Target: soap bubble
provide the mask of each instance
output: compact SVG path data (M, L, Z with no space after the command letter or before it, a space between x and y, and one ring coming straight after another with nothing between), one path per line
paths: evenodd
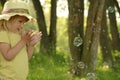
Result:
M88 80L96 80L96 76L95 73L87 73L86 77L87 79Z
M114 7L110 6L109 5L108 10L110 13L114 13L115 11Z
M79 67L77 68L84 69L85 67L85 66L84 62L78 62L77 66Z
M73 46L80 47L78 46L82 45L83 41L79 34L78 35L78 36L74 38L73 44L75 45Z

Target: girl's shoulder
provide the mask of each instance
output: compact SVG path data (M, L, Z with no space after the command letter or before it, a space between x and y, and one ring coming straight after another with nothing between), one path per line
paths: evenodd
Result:
M0 42L9 42L8 35L7 31L0 31Z
M0 36L2 36L6 37L8 35L7 31L0 31Z
M1 30L0 33L7 33L7 31L3 30Z

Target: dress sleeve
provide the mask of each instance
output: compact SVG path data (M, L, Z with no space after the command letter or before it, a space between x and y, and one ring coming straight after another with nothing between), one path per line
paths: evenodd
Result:
M10 43L9 42L9 40L8 35L6 31L1 31L0 34L0 42Z

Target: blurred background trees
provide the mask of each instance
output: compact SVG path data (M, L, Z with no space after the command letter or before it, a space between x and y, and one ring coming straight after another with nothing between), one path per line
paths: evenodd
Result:
M102 60L103 66L106 66L110 68L115 69L117 68L115 64L120 60L120 30L119 19L118 17L120 13L119 0L69 0L60 0L61 2L67 1L67 4L64 3L58 6L59 0L27 0L24 1L29 1L33 4L35 11L38 27L39 31L42 31L43 34L42 39L40 43L39 49L41 54L49 54L49 56L53 54L57 54L57 50L59 46L57 41L61 40L62 44L60 43L64 49L65 44L69 44L68 49L67 49L70 54L69 53L70 59L70 73L74 76L81 77L85 77L91 75L92 75L93 80L96 78L96 72L98 56L102 54ZM64 5L67 5L69 14L65 17L59 17L57 10ZM68 27L57 25L59 24L66 21L67 21L67 25ZM68 32L67 36L66 34L59 35L59 32L64 32L64 30L68 31ZM0 0L2 7L6 0ZM63 11L67 12L64 6L62 8ZM45 10L48 10L48 13L45 13ZM62 26L63 30L59 30ZM64 39L66 40L66 42L62 42ZM49 8L46 9L46 4ZM68 37L68 42L65 38ZM44 5L42 2L44 1ZM62 50L61 48L58 50ZM58 13L61 14L63 13ZM47 15L48 17L45 16Z
M1 0L0 2L2 7L3 7L5 2L7 1L5 0Z
M39 31L42 31L43 34L40 46L40 51L43 53L48 53L49 54L56 53L56 33L57 35L56 31L56 27L57 19L56 21L57 17L56 13L57 5L57 0L51 0L51 5L50 18L50 22L49 31L47 31L47 26L45 20L44 12L43 11L42 6L39 0L32 0L33 3L36 11L37 17L37 22L39 27Z

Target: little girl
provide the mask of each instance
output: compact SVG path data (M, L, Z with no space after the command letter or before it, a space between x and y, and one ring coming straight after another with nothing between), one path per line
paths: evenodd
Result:
M32 21L33 19L29 14L26 3L25 3L21 1L16 1L12 0L7 2L6 2L3 9L2 14L0 16L0 80L26 80L26 78L28 74L28 61L32 56L34 47L36 43L40 41L42 35L41 32L40 32L33 34L33 31L29 31L25 33L24 33L23 29L24 27L24 23L28 21Z

